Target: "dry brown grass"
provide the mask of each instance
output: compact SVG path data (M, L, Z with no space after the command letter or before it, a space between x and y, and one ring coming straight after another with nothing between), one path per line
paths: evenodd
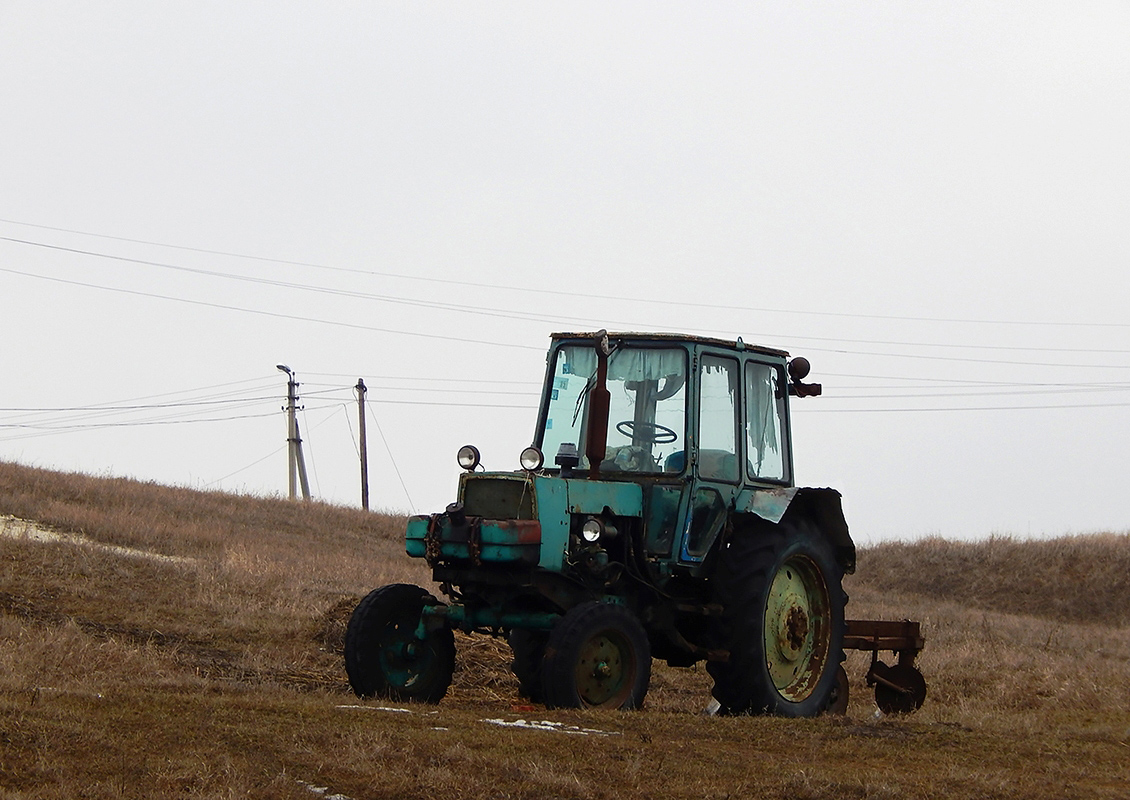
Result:
M45 543L0 537L0 798L312 797L311 785L354 798L731 797L802 798L1118 798L1130 796L1130 626L1126 536L1105 535L1030 542L997 539L969 545L938 540L861 551L859 574L848 581L851 616L921 619L929 642L920 662L931 691L922 711L907 719L879 718L862 680L866 658L852 655L853 695L847 718L807 720L703 718L710 681L703 670L673 670L658 664L645 711L627 714L547 711L519 700L504 643L460 636L457 673L449 696L437 707L404 706L410 714L376 710L387 703L358 703L346 688L339 652L344 622L360 595L392 580L429 584L420 563L403 555L402 519L329 506L208 493L0 464L0 511L100 541L193 560L158 561L73 543ZM524 718L608 732L602 737L500 726L483 720Z
M980 610L1020 614L1062 622L1130 625L1130 533L1107 533L1025 541L1013 537L995 536L981 542L958 542L933 537L911 543L891 542L866 549L859 557L858 585L895 592L917 594Z

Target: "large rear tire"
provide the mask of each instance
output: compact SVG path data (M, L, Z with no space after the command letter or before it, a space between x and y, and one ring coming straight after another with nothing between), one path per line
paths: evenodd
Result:
M362 600L354 611L347 627L344 646L346 669L351 686L357 695L363 697L378 696L401 701L411 700L437 703L447 692L454 671L455 651L453 632L445 627L430 631L422 641L416 635L424 605L439 605L436 599L421 587L404 584L393 584L376 589Z
M717 578L718 594L723 606L729 661L708 663L707 668L715 683L712 693L724 714L767 713L793 717L813 717L827 710L836 690L837 672L843 659L844 607L846 597L842 589L842 572L829 542L810 520L802 518L776 525L756 523L737 527L727 549L721 552Z
M550 634L542 664L542 691L547 707L555 708L635 709L641 707L649 685L651 666L650 645L645 631L635 615L625 607L608 603L588 602L573 608L560 619Z

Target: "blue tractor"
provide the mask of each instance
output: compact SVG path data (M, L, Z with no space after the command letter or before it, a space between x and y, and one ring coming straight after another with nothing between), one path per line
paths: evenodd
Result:
M913 661L923 644L917 622L846 621L842 575L855 571L856 553L836 490L795 486L790 431L789 399L820 395L821 386L806 382L808 362L779 350L732 341L670 334L597 332L553 334L533 444L520 454L520 471L481 472L478 449L468 444L457 453L462 472L456 500L440 513L408 519L406 553L427 560L444 601L418 586L395 584L376 589L358 604L346 629L345 658L350 684L357 695L437 702L447 693L455 665L454 629L508 638L520 693L551 708L639 708L645 699L654 657L680 667L704 661L713 683L713 708L724 714L769 713L799 717L846 709L848 682L843 666L845 648L872 652L867 679L884 711L912 711L922 704L926 686ZM888 649L899 656L892 667L876 657Z

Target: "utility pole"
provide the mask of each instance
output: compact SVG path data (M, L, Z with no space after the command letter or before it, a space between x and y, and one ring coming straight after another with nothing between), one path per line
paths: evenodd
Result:
M288 457L288 495L291 500L297 499L297 488L296 483L300 482L303 498L309 501L310 495L306 470L301 445L301 439L296 414L298 397L297 390L299 384L295 379L294 373L287 366L280 364L276 368L288 375L287 421Z
M360 444L359 448L361 472L361 492L362 506L365 511L369 510L369 495L366 427L365 410L365 397L367 389L361 377L355 388L358 398L359 430Z

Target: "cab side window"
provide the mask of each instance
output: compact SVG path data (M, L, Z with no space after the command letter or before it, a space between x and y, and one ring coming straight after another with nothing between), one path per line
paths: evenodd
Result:
M711 355L703 355L701 361L699 415L699 442L698 471L700 479L737 482L739 478L739 469L737 457L737 397L738 365L735 360Z
M747 362L745 366L746 439L747 469L751 480L784 481L789 480L788 469L789 459L785 447L785 384L780 368L755 362Z

